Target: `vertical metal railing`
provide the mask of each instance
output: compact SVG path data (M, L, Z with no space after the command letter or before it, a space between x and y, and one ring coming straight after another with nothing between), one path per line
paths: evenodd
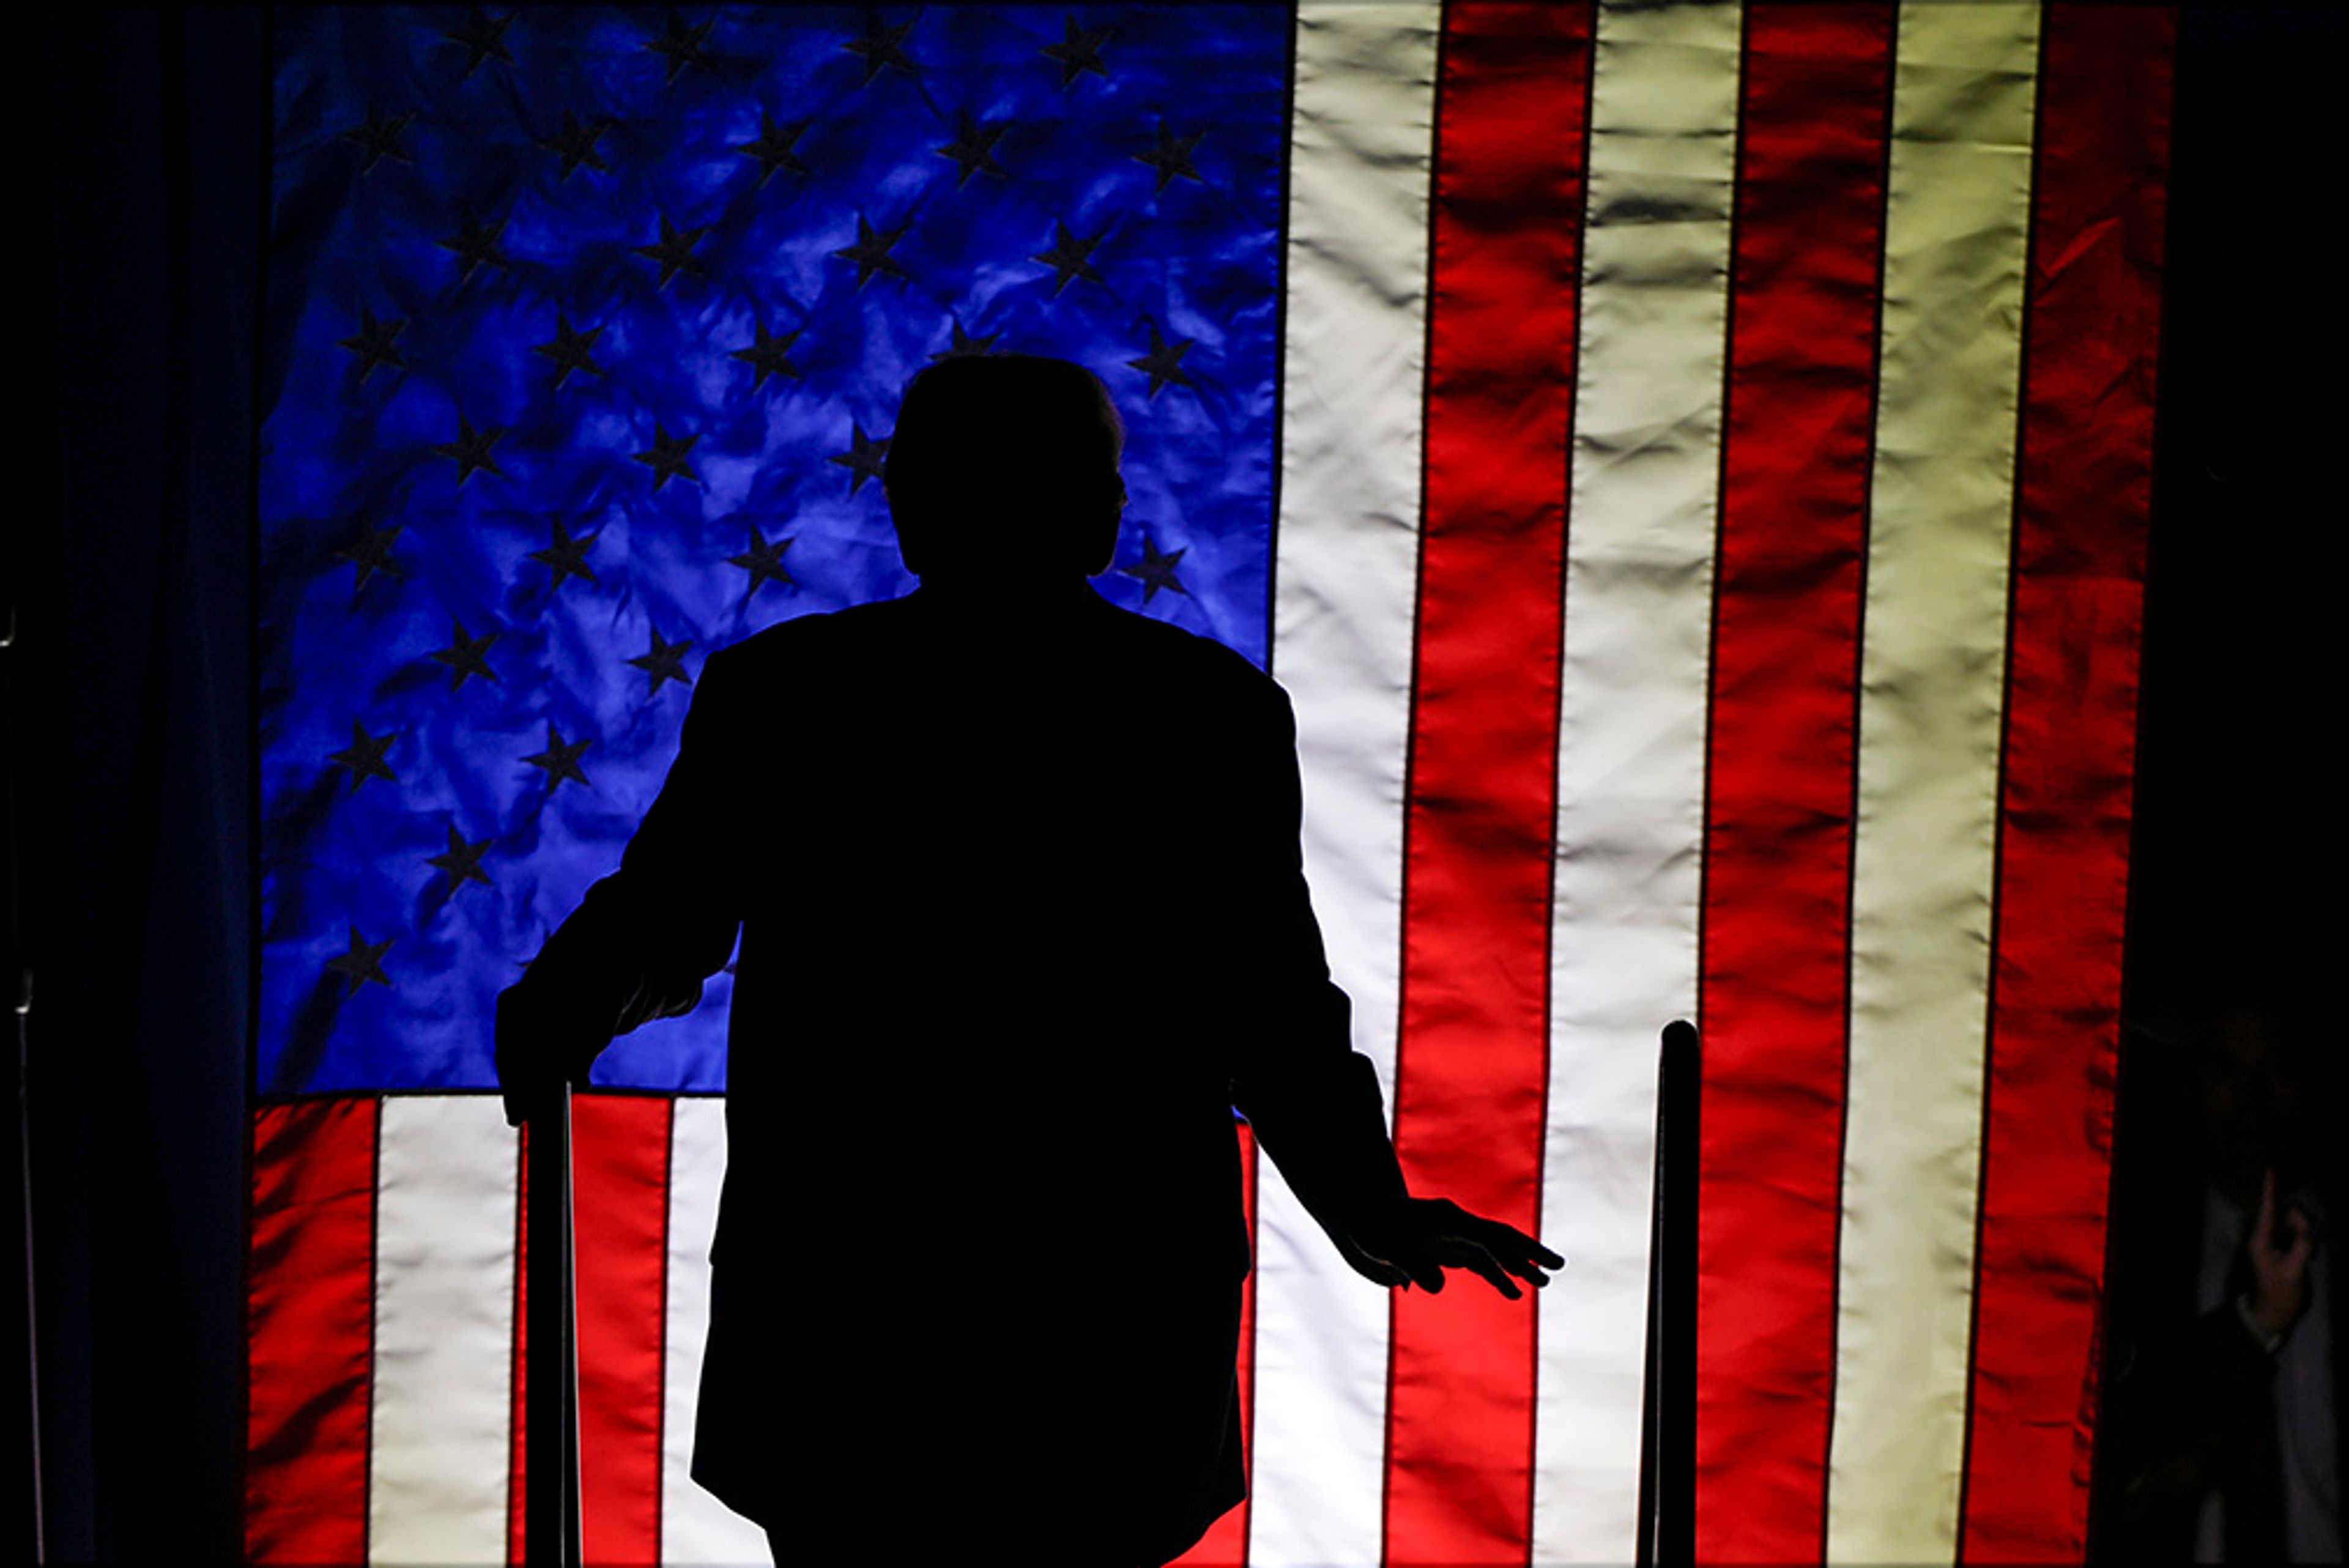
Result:
M573 1568L581 1562L579 1432L573 1227L570 1088L563 1084L529 1113L523 1130L526 1237L523 1555L528 1568Z
M21 903L23 873L16 822L15 769L0 767L0 893L5 895L7 969L13 970L19 1190L23 1243L26 1379L21 1430L28 1440L24 1475L29 1486L29 1537L17 1534L14 1507L7 1511L16 1549L37 1565L47 1563L36 1288L29 1058L34 977ZM0 629L0 758L26 755L13 749L28 739L18 712L23 663L16 605L10 603Z
M1701 1132L1701 1047L1696 1029L1685 1020L1674 1020L1661 1033L1649 1280L1649 1300L1637 1557L1640 1565L1693 1563L1694 1448L1698 1160Z

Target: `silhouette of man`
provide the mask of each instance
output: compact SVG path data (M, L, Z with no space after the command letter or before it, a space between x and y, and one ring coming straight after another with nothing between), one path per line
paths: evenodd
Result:
M942 361L907 388L886 462L885 488L914 594L777 625L707 661L672 771L614 875L596 884L499 1006L498 1062L513 1116L559 1074L576 1081L614 1034L689 1009L740 936L730 1034L727 1169L712 1257L712 1311L695 1440L694 1477L798 1558L939 1556L1131 1565L1174 1557L1244 1496L1234 1378L1241 1283L1249 1264L1233 1115L1236 1106L1349 1264L1373 1282L1441 1289L1445 1268L1470 1267L1513 1298L1562 1261L1521 1232L1405 1192L1370 1063L1349 1047L1347 999L1330 982L1301 872L1293 720L1280 687L1224 647L1107 604L1085 581L1110 564L1123 502L1121 425L1099 380L1064 361L1006 356Z

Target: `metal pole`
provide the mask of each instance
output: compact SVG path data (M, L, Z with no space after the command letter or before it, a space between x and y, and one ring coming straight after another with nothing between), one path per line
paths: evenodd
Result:
M1698 1157L1701 1144L1701 1049L1694 1026L1677 1019L1663 1030L1660 1060L1654 1183L1652 1199L1637 1561L1641 1565L1693 1562L1695 1364Z
M29 1017L35 980L26 944L20 895L21 868L16 830L14 769L0 769L0 850L5 850L6 871L6 918L10 957L18 970L14 1005L21 1198L24 1249L28 1454L31 1491L31 1552L36 1563L46 1563L45 1490L42 1452L29 1080ZM10 655L0 676L0 755L14 757L22 738L17 733L18 628L16 605L7 605L5 627L0 629L0 651Z
M570 1088L563 1084L527 1117L523 1133L526 1207L524 1468L524 1560L531 1568L569 1568L580 1563L580 1482L570 1134Z
M29 965L22 970L19 995L15 1007L16 1047L16 1090L21 1161L20 1175L24 1228L28 1407L29 1467L32 1493L32 1549L36 1564L46 1563L45 1495L42 1459L36 1295L35 1274L33 1170L30 1141L28 1016L31 1004L33 975Z

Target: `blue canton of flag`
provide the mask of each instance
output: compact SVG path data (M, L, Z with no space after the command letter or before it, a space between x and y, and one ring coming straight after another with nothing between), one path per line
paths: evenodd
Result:
M280 14L262 513L264 968L255 1085L262 1094L491 1088L492 1003L594 880L608 872L665 776L702 658L770 623L906 592L879 480L898 393L926 363L950 354L1015 350L1071 357L1101 373L1127 417L1130 508L1107 596L1266 659L1277 420L1279 247L1290 19L1283 10L947 7L660 11L290 9ZM597 1084L675 1092L724 1088L725 975L692 1017L621 1040L596 1066ZM759 836L823 834L823 822L744 822Z

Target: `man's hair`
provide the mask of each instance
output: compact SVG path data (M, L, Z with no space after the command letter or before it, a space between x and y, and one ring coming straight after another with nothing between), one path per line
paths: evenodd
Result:
M1117 470L1124 433L1106 389L1092 373L1069 361L1030 356L962 356L932 365L915 377L905 393L885 459L885 484L908 564L922 572L970 570L1032 575L1099 571L1122 496Z

